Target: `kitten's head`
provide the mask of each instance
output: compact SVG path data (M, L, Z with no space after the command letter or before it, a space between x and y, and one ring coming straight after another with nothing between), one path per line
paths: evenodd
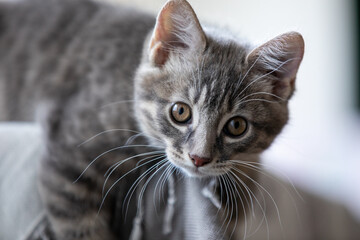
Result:
M293 92L296 74L304 53L304 43L300 34L293 32L281 35L254 49L249 48L232 39L220 36L214 31L204 31L190 5L184 0L171 0L164 6L159 15L153 32L146 43L142 61L137 73L135 83L135 114L142 131L149 137L149 141L166 149L168 160L192 176L204 177L224 174L236 165L236 161L255 161L259 153L268 148L288 120L288 110L287 103Z

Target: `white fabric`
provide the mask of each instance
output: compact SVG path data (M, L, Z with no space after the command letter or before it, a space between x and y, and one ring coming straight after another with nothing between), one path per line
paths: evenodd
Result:
M36 173L42 150L42 145L40 128L34 124L14 123L0 123L0 239L9 240L18 240L23 238L37 222L43 213L37 188L37 184Z

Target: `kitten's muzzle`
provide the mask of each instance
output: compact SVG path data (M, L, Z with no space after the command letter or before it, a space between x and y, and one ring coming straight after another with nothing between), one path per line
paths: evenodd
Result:
M210 158L200 157L196 155L190 154L189 155L189 156L191 160L196 167L200 167L205 165L211 162L211 159Z

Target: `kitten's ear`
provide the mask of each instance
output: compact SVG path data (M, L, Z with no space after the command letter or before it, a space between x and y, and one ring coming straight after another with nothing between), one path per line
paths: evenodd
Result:
M194 11L188 2L184 0L169 0L159 13L153 34L150 43L150 59L155 65L160 66L164 65L168 59L171 53L178 53L182 54L200 52L204 50L206 46L206 37Z
M281 35L269 41L253 50L247 57L247 60L253 71L258 71L262 74L268 76L272 76L272 80L273 94L285 99L289 99L294 91L296 75L304 53L304 41L301 35L296 32L290 32Z

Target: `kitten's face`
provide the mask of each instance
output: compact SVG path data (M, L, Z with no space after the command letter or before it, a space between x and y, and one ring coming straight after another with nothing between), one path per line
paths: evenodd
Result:
M268 147L287 121L288 117L287 101L293 92L295 76L303 54L303 44L301 35L294 33L282 35L252 51L233 41L205 35L193 11L186 1L174 1L169 2L160 13L152 36L145 47L143 60L137 73L135 84L135 115L142 130L153 144L166 149L167 158L170 162L192 176L202 177L223 175L236 166L236 161L256 161L258 154Z
M269 90L269 85L262 83L250 83L262 75L247 72L249 66L245 64L246 50L233 43L222 44L214 42L199 58L193 58L189 61L183 62L174 60L160 70L147 68L143 72L139 71L137 91L136 115L142 130L153 137L161 140L166 150L168 160L190 175L199 177L220 175L226 173L234 164L231 160L251 161L256 155L269 146L272 140L279 132L287 120L287 108L285 102L280 102L272 97L260 93ZM159 145L158 141L148 138L155 145Z

